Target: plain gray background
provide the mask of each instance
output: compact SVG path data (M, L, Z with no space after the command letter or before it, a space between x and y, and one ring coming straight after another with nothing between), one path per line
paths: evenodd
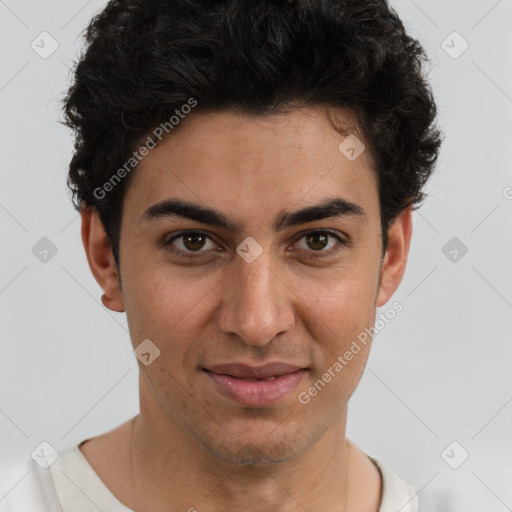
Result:
M429 75L440 110L440 125L446 136L436 174L428 185L429 198L414 216L414 230L409 262L402 285L383 311L397 299L405 309L376 337L368 366L349 408L348 436L369 454L381 460L418 489L423 511L498 512L512 509L512 337L512 171L512 146L511 1L396 0L391 2L410 32L422 42L431 60ZM124 314L112 313L100 304L101 291L89 271L80 239L80 223L68 197L65 182L72 146L71 133L59 123L59 102L68 82L68 73L82 43L78 36L90 18L107 3L103 0L56 0L47 3L24 0L0 0L0 38L2 65L0 70L1 142L0 162L2 185L0 189L1 253L0 299L1 317L0 367L0 470L26 460L39 443L46 440L59 449L116 427L138 412L138 370L129 339ZM45 50L52 49L46 31L59 43L56 52L43 59L30 45L45 36ZM44 263L35 254L42 237L50 239L58 251Z

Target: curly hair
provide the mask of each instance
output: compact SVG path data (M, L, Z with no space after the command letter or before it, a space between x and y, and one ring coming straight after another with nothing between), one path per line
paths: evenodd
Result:
M119 238L124 194L130 179L122 180L100 199L95 192L130 158L141 140L193 98L197 104L194 111L233 109L249 115L264 115L284 110L295 101L305 105L325 105L352 109L371 155L378 181L383 249L387 246L389 225L410 204L416 209L426 196L421 190L434 169L442 139L436 124L437 111L430 86L421 67L428 59L422 45L407 33L396 12L383 0L113 0L85 28L85 46L76 64L73 80L63 102L64 124L74 131L74 153L69 166L68 183L75 208L91 205L97 210L108 237L115 260L119 267Z

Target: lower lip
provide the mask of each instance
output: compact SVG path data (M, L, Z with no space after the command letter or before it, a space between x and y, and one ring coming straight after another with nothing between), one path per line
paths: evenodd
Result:
M291 373L275 377L273 380L247 380L223 374L217 374L204 369L204 372L213 382L217 390L225 396L237 402L242 405L249 405L258 406L271 405L282 399L297 387L306 374L307 370L303 369Z

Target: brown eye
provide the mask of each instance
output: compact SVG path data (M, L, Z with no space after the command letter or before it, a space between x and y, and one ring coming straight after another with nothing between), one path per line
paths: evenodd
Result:
M204 246L206 238L203 234L193 233L191 234L183 235L183 245L188 249L192 251L196 251L200 249Z
M337 245L346 245L346 242L342 238L332 231L320 230L316 230L305 234L300 240L304 240L306 245L299 248L308 252L318 252L321 257L325 252L326 255L336 251L328 250ZM329 244L329 239L333 239L333 242Z
M315 232L306 236L306 242L311 249L317 250L321 250L325 248L328 242L329 235L322 232Z
M170 247L173 252L187 257L204 256L212 252L217 246L206 233L199 231L185 231L169 239L169 240L163 244ZM206 247L209 250L204 250L208 241L211 243L212 247Z

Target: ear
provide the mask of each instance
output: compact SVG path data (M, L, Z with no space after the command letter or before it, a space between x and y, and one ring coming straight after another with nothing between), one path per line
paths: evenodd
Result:
M382 265L380 282L377 303L377 307L380 307L386 303L397 289L401 281L405 271L412 232L412 206L409 206L401 212L390 227L388 233L389 239Z
M112 311L121 312L125 310L120 284L118 270L115 263L109 241L100 218L95 208L89 206L81 207L80 213L82 221L81 232L82 240L91 272L104 292L101 298L103 305Z

